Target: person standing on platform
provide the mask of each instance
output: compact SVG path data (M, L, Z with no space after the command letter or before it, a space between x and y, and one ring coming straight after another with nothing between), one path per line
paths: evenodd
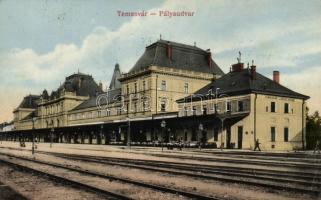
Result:
M320 155L320 142L321 141L317 140L315 146L313 154L314 153L315 153L317 150Z
M254 150L255 152L257 148L259 152L260 151L261 151L260 147L260 143L258 138L255 142L255 146Z

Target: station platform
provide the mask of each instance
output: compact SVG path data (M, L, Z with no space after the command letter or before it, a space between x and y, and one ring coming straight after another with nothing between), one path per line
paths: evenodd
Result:
M1 181L0 183L0 200L27 200L27 198L26 198L8 186L4 184Z

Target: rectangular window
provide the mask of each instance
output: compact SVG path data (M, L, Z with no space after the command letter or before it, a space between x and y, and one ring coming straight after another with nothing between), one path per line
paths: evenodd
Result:
M284 142L288 142L289 133L289 129L290 128L286 127L284 129Z
M166 101L162 101L161 104L161 112L165 112L166 110Z
M207 115L207 106L205 105L203 105L203 115Z
M193 106L192 109L192 115L196 115L196 106Z
M238 101L238 111L240 112L244 111L244 108L243 101Z
M286 103L284 105L284 113L289 113L289 105L290 104Z
M129 85L126 85L126 94L129 94Z
M108 109L105 111L107 112L107 116L110 116L110 110Z
M87 114L87 118L92 118L91 113L92 112L88 112Z
M106 116L106 111L104 110L101 111L101 115L102 117Z
M146 83L147 82L143 81L143 88L141 89L146 90Z
M134 112L137 112L137 102L135 102L134 105Z
M274 142L275 142L276 132L276 131L275 127L271 127L271 141Z
M166 91L166 81L164 80L162 80L161 85L161 89L162 91Z
M117 108L117 115L121 115L121 108Z
M127 103L126 106L126 112L129 113L129 103Z
M271 102L271 112L276 112L276 103L275 102Z
M185 83L184 86L184 93L188 93L189 90L188 83Z
M215 105L214 103L213 108L214 112L217 113L218 111L218 109L216 108L218 108L216 103Z
M231 110L231 102L226 102L226 112L230 112Z
M137 83L134 83L134 93L137 93Z
M184 116L187 116L188 114L188 108L186 107L184 107Z
M101 111L98 111L98 117L101 117Z

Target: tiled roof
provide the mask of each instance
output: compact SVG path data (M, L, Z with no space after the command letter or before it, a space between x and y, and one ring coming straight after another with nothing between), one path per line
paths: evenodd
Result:
M38 95L28 95L27 97L26 95L18 107L19 108L28 108L35 109L37 107L36 100L37 100L41 97Z
M250 69L241 69L243 70L230 72L226 74L220 78L214 81L206 86L195 92L195 94L203 96L208 96L211 92L214 96L216 92L216 89L218 93L217 96L226 95L231 96L235 96L245 94L256 93L286 97L302 99L308 99L309 97L305 95L295 92L287 88L256 72L254 80L251 78L251 74ZM179 102L190 101L190 97L186 98L183 98L176 101ZM195 95L195 101L199 100Z
M96 107L97 107L97 98L99 97L91 97L90 99L86 100L79 105L77 106L73 109L71 110L79 110L87 108ZM117 99L118 101L117 96L118 98L121 94L121 89L119 88L120 89L111 90L109 91L108 96L108 102L111 103L115 102ZM106 105L106 99L104 96L100 101L100 105Z
M48 99L49 98L53 99L59 97L60 90L64 90L70 92L76 92L77 97L78 96L86 96L93 97L103 92L102 90L94 80L91 75L84 74L79 72L77 73L66 77L65 81L56 91L52 91L50 95L48 95L48 91L44 90L42 95L44 99Z
M179 69L195 71L199 72L210 73L218 75L223 75L224 73L212 59L209 65L208 58L209 52L197 47L169 41L159 40L147 47L143 55L139 59L134 66L129 72L130 73L144 69L152 65L164 67L176 68ZM167 47L169 44L172 48L172 57L171 59L167 57Z

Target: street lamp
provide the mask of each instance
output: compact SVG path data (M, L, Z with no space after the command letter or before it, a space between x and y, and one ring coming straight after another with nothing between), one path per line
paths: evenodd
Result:
M162 152L163 150L163 138L164 132L166 125L166 124L165 120L162 120L161 123L162 131L161 138L161 142Z
M33 129L32 134L32 155L34 155L35 151L35 142L34 135L35 125L36 117L34 112L32 115L32 131Z
M53 139L54 129L55 128L51 128L50 139L50 148L52 148Z
M201 136L203 129L203 125L201 122L199 125L199 131L198 138L199 146L199 150L201 150Z

